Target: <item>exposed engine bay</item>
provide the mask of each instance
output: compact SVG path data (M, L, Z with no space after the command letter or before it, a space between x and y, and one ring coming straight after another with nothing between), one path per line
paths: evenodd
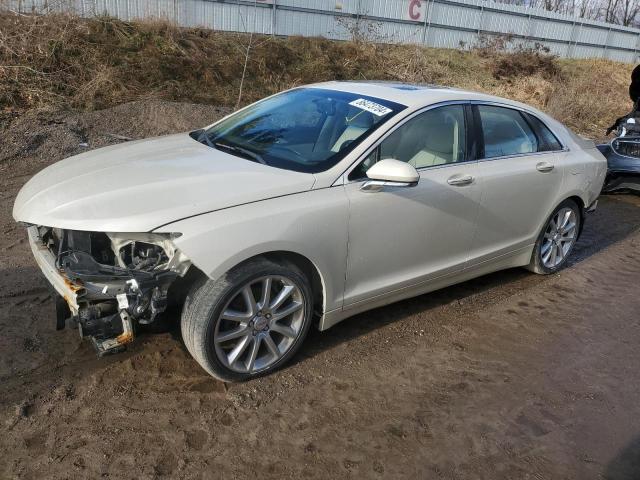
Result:
M67 324L78 328L82 337L89 337L100 355L120 351L133 340L136 324L152 324L167 307L169 288L176 279L185 275L191 263L173 244L171 234L130 233L124 234L80 231L31 226L29 230L30 241L39 264L60 296L56 302L57 318L57 328L62 329ZM46 269L48 260L53 262L52 268ZM62 278L50 278L56 274Z

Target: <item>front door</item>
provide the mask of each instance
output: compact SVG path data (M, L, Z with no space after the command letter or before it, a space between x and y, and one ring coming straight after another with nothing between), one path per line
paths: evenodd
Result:
M386 294L462 270L467 259L476 224L480 191L475 178L477 166L472 152L473 148L467 134L466 125L470 110L461 103L433 108L412 117L384 138L368 157L349 174L346 189L349 201L348 261L344 307L378 296ZM420 179L416 187L386 187L377 193L360 190L366 180L366 170L376 162L388 158L409 162L419 171Z

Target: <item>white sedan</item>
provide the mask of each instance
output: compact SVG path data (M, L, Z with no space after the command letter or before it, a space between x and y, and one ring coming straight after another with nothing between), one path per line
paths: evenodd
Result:
M39 266L58 293L58 326L77 325L102 354L117 351L133 339L138 325L152 323L171 303L182 305L181 328L185 346L206 371L224 381L246 380L283 366L301 346L312 323L323 330L354 314L505 268L524 266L537 273L554 273L564 266L581 231L585 212L594 208L605 177L607 163L593 143L579 137L542 112L516 102L472 92L428 86L375 82L331 82L292 89L248 106L206 128L197 131L107 147L60 161L34 176L21 190L14 205L14 219L27 225L31 246Z

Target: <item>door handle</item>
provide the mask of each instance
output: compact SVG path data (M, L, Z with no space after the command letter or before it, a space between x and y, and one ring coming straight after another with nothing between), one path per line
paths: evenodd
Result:
M536 169L541 172L549 172L553 170L554 169L554 165L548 162L541 162L536 165Z
M447 180L447 184L454 186L463 186L468 185L472 183L474 179L475 178L469 175L455 175L451 177Z

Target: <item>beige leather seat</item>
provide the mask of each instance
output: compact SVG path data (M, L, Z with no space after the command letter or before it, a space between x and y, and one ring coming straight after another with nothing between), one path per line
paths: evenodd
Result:
M338 152L344 146L346 142L356 140L369 129L373 126L374 121L371 113L361 110L356 112L354 116L347 121L347 125L345 129L338 138L331 149L334 152Z
M425 122L420 126L424 129L422 133L423 139L423 145L419 151L409 159L409 163L417 169L451 163L458 161L459 147L458 143L459 139L459 123L451 116L447 115L441 122Z

